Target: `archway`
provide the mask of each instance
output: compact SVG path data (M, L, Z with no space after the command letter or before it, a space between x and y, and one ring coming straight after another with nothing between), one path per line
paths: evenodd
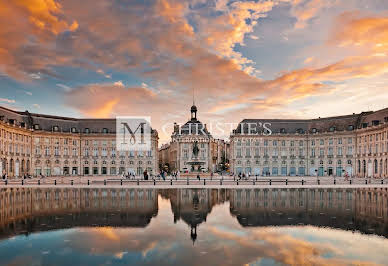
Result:
M14 175L15 177L19 177L20 173L20 163L18 158L15 162L15 166Z

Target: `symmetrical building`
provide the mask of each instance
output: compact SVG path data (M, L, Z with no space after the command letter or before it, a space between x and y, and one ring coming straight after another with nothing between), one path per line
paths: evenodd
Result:
M152 175L157 174L161 170L187 172L213 172L221 170L221 166L230 163L230 171L235 174L243 173L254 175L289 176L346 176L369 177L388 177L388 108L377 111L343 116L303 120L283 119L243 119L230 136L230 144L212 137L206 126L197 119L197 108L194 104L190 109L191 117L182 127L175 123L170 143L162 146L158 152L158 132L152 129L152 148L147 152L116 151L116 119L82 119L21 112L0 107L0 173L9 177L19 177L25 174L50 176L69 175L85 176L92 175L119 175L125 173L141 175L145 169Z
M231 170L234 174L242 173L254 175L291 176L302 176L306 175L315 176L335 176L388 177L387 167L388 163L388 108L374 112L366 112L344 116L303 120L281 119L246 119L239 123L238 127L233 131L230 137L230 146L231 152L230 156Z
M19 177L25 174L50 176L65 175L77 175L81 176L96 175L117 175L125 173L141 175L145 169L151 174L158 174L158 134L156 130L152 130L151 142L151 150L145 152L123 151L117 152L116 147L116 119L80 119L31 113L14 111L0 106L0 173L5 174L9 177Z
M174 122L174 129L171 138L171 142L162 146L159 152L159 163L161 168L171 171L179 171L183 173L194 172L214 172L218 170L222 162L226 160L226 143L222 140L218 139L214 139L208 130L206 124L202 124L197 118L197 108L194 104L190 109L191 113L191 119L181 126Z

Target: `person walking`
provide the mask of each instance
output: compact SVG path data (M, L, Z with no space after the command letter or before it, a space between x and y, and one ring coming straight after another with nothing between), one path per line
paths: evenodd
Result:
M161 176L165 182L166 178L165 180L165 174L164 170L163 171L162 169Z

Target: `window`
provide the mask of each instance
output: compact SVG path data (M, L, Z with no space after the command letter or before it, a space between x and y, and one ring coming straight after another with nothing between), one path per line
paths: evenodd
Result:
M107 134L108 133L108 129L107 128L103 128L102 133Z
M71 133L76 133L77 131L75 127L72 127L71 129Z
M55 156L59 156L59 147L54 147L54 154Z
M86 133L84 134L89 134L90 133L90 129L89 128L85 128L84 132Z

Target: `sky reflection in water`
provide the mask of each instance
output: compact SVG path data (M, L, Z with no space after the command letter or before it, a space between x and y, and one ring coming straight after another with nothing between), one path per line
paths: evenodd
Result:
M270 201L268 207L250 204L243 189L243 197L235 191L187 190L171 190L155 192L148 199L156 203L149 208L156 208L150 220L146 217L147 205L133 207L141 214L135 221L112 208L111 202L103 208L103 215L97 211L101 205L89 212L90 217L86 219L96 226L83 226L83 216L74 212L63 215L57 212L50 218L41 215L30 226L10 223L3 227L0 245L0 260L2 265L164 265L170 264L187 265L279 265L284 264L303 265L387 265L388 241L386 237L373 234L366 234L353 230L347 230L346 224L350 225L359 223L354 214L358 208L355 191L349 209L337 210L338 201L331 209L326 208L320 211L303 203L307 209L305 217L301 217L300 209L283 208ZM326 223L326 227L297 224L301 221L312 225L314 220L319 221L340 220ZM135 226L117 224L116 219L128 221ZM59 223L53 226L49 224L50 219ZM42 231L38 233L26 234L26 232ZM138 221L147 221L142 226ZM293 198L287 194L286 199ZM106 209L111 208L111 213Z

